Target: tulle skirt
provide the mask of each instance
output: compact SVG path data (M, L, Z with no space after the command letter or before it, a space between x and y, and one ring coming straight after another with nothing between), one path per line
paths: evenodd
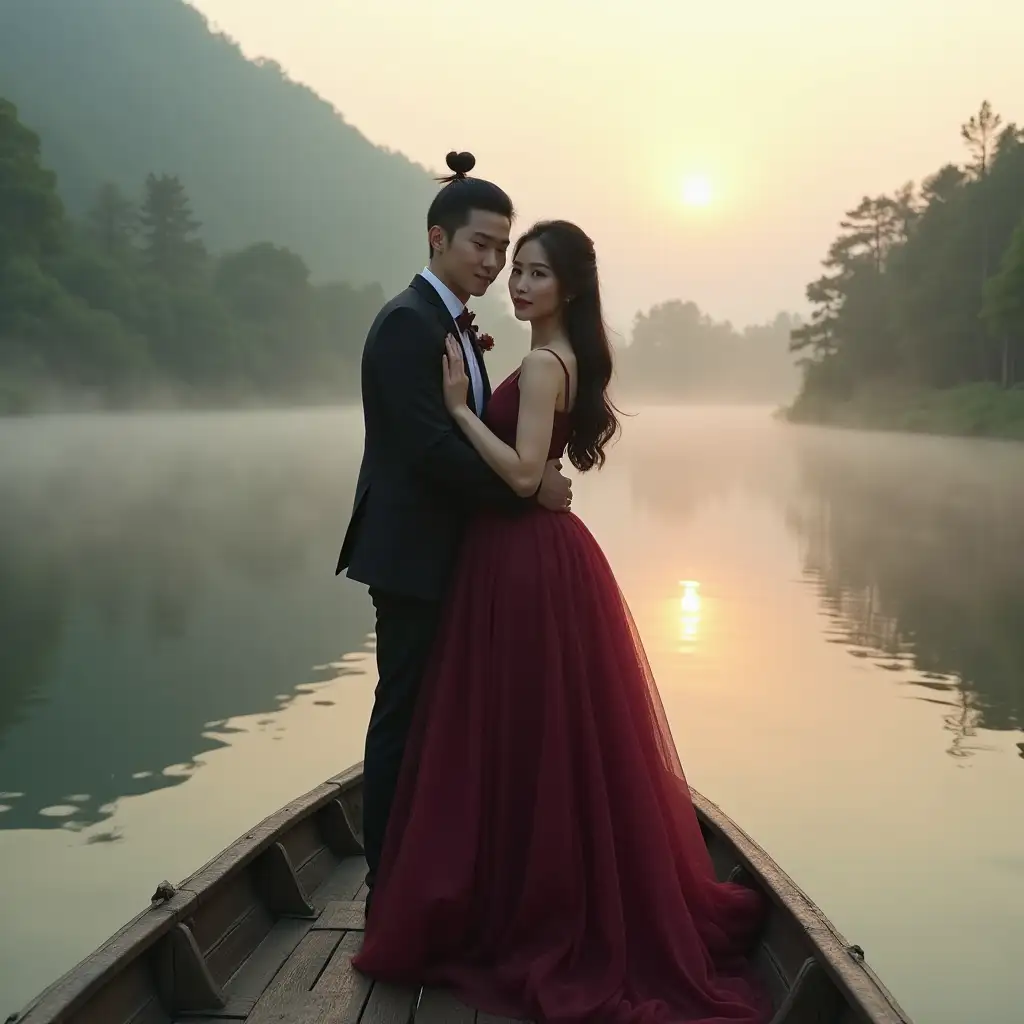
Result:
M447 987L472 1007L507 1016L561 1024L761 1024L771 1018L770 1002L753 977L746 957L765 914L762 898L749 889L716 881L654 680L623 596L599 545L578 517L538 510L518 519L483 517L471 528L462 551L404 759L358 969L379 980Z

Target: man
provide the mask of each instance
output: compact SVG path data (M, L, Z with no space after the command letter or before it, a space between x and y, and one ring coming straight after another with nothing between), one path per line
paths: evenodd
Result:
M514 210L507 194L491 182L466 176L475 163L471 155L451 153L447 161L454 172L428 210L429 263L408 288L381 308L368 333L360 366L365 438L353 509L336 570L368 586L376 614L378 681L365 744L363 825L369 894L366 905L368 915L388 818L418 692L439 623L443 597L468 518L483 507L518 515L537 503L550 510L565 511L571 504L571 486L557 461L549 463L537 493L531 498L519 498L486 464L460 434L442 403L442 359L446 335L460 336L471 384L469 403L481 416L492 391L466 303L470 296L483 296L505 265Z

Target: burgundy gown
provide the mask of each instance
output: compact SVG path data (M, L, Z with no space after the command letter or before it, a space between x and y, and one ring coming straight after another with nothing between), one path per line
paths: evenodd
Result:
M482 516L469 529L418 705L387 832L358 969L377 980L449 988L467 1004L491 1013L555 1024L764 1024L772 1014L743 957L763 919L762 899L750 889L716 881L654 681L628 609L599 545L576 515L536 509L519 518ZM519 403L518 372L497 388L486 408L486 424L508 444L515 443ZM568 415L556 413L550 456L561 457L568 439Z

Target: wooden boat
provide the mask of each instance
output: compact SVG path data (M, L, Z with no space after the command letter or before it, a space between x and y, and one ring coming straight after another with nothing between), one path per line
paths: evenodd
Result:
M498 1024L502 1020L464 1006L443 991L375 984L350 965L362 939L365 864L360 839L362 765L358 765L333 778L273 814L176 887L161 882L148 908L9 1020L8 1024L211 1024L241 1021L253 1024ZM761 848L713 804L696 792L692 793L707 845L719 875L759 889L769 896L772 909L755 961L775 996L775 1024L908 1024L909 1019L865 963L862 949L848 944L819 910Z

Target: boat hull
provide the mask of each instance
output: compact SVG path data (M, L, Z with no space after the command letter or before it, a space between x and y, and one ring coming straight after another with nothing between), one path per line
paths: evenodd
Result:
M23 1024L211 1024L215 1021L245 1021L249 1024L309 1024L314 1021L475 1022L479 1016L444 993L376 984L350 967L362 939L365 865L361 838L362 764L334 777L274 813L177 886L161 882L147 908L7 1022ZM704 838L719 876L761 890L772 908L754 960L776 1001L774 1024L907 1024L911 1021L867 965L861 949L848 944L820 910L747 834L715 805L691 789Z

